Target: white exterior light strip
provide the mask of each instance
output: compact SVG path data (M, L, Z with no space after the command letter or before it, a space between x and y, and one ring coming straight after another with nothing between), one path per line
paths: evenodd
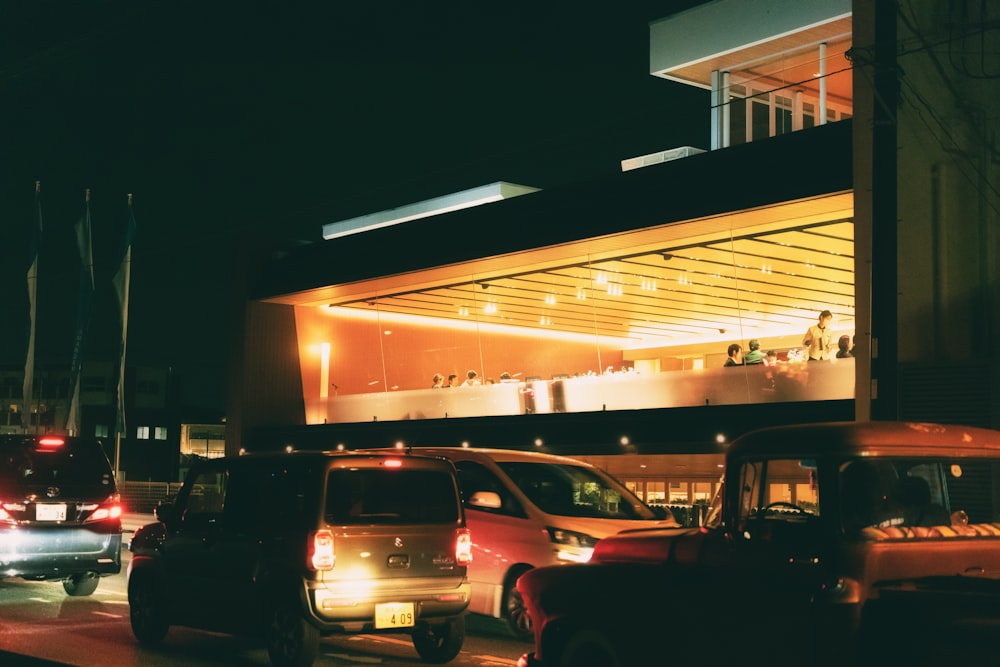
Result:
M323 225L322 236L325 241L431 216L493 202L537 191L538 188L502 182L494 183L383 211Z

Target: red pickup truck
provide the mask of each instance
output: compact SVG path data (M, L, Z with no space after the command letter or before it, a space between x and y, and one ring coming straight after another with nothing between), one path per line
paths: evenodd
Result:
M629 530L598 541L590 563L542 567L526 573L516 582L534 624L534 650L520 658L521 667L600 665L604 667L651 664L790 664L813 665L897 664L917 665L985 658L984 665L1000 663L1000 431L937 424L872 422L811 424L761 429L737 439L729 448L722 492L705 525L699 528Z

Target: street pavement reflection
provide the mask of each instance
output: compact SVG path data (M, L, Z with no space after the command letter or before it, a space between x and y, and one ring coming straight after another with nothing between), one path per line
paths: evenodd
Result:
M177 627L172 628L162 644L154 648L140 647L129 627L125 569L131 553L124 549L122 574L103 579L94 595L84 598L68 597L59 582L29 582L16 579L0 579L0 667L204 667L208 666L269 667L267 652L246 639ZM409 638L403 635L333 636L324 640L316 667L351 665L423 665ZM455 667L515 667L518 656L529 649L531 645L511 639L497 619L469 615L468 633L462 653L448 665ZM125 522L125 544L138 526L153 520L152 515L131 515Z

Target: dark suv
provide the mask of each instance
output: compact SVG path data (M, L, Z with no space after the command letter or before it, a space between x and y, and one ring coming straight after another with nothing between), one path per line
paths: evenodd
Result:
M161 641L172 624L264 639L273 665L310 665L317 656L320 636L337 633L408 633L420 658L430 663L445 663L459 654L465 635L464 615L471 592L466 572L472 551L453 465L443 458L408 455L365 455L346 453L298 452L286 454L256 454L201 461L191 469L174 503L158 509L159 522L140 528L131 540L128 591L132 632L143 644Z
M62 580L65 591L72 596L85 596L94 593L101 577L117 574L121 569L122 524L120 499L111 467L100 440L49 435L0 435L0 576L19 577L28 580Z

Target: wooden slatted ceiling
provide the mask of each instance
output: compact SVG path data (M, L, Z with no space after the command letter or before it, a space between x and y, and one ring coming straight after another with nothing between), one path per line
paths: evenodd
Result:
M341 307L455 320L465 320L624 339L634 343L681 344L709 335L743 334L747 338L801 332L814 321L819 310L832 309L841 329L853 322L854 282L853 222L837 219L754 231L717 233L643 252L466 281L448 285L346 301Z

